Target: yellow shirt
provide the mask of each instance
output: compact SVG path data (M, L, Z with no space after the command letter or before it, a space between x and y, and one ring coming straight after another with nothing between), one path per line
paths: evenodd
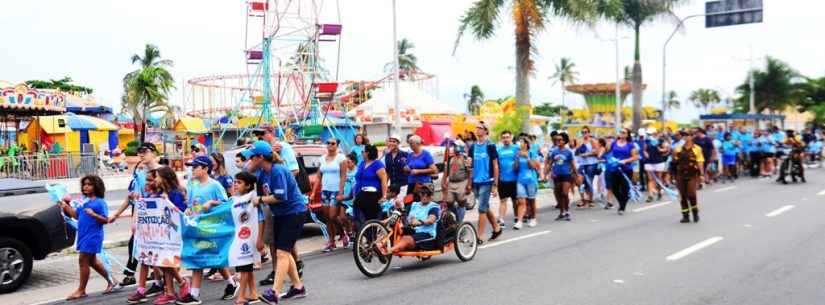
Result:
M697 145L694 144L691 149L693 153L696 157L697 162L704 163L705 161L702 153L702 149ZM673 157L674 161L679 159L679 154L682 150L684 146L680 146L675 149L673 153Z

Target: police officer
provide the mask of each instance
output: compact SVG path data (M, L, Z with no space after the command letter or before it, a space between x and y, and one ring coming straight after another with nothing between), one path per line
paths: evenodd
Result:
M673 157L675 165L675 178L677 187L680 194L680 200L682 216L681 223L690 223L689 215L692 212L694 222L699 222L699 213L697 199L697 189L703 173L705 160L700 147L694 143L692 135L682 131L681 133L684 144L674 150Z

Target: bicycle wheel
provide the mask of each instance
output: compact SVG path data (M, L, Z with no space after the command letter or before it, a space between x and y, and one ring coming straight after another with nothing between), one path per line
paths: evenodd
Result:
M392 256L383 257L374 251L373 247L380 239L389 234L389 229L384 226L380 221L372 220L365 223L356 235L355 246L353 250L353 254L355 262L359 270L365 275L371 278L377 277L384 273L388 268L391 262ZM385 245L390 248L390 241Z
M464 222L458 227L454 241L454 246L455 252L459 259L464 262L472 260L478 251L477 236L476 230L474 226L468 222Z

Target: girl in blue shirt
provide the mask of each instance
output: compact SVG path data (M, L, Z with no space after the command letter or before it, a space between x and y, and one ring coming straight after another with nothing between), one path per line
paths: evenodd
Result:
M74 208L69 204L69 200L65 199L60 202L60 206L64 214L77 220L77 247L80 279L78 289L65 299L74 300L86 297L86 288L90 275L90 266L106 280L108 284L104 294L113 292L118 284L114 279L104 268L100 260L95 257L101 252L104 235L103 225L108 224L108 204L103 200L105 193L105 187L101 178L95 175L89 175L81 178L81 190L85 200L82 207Z
M517 230L522 228L528 202L533 206L532 209L535 210L536 201L535 201L538 185L538 172L540 168L540 163L538 154L531 150L530 141L527 137L523 137L519 147L520 149L517 155L517 162L514 162L514 168L517 175L517 196L518 200L516 217L517 217L516 223L513 228ZM532 227L536 225L533 217L528 225Z
M608 160L608 174L610 178L611 190L619 203L618 215L623 215L628 201L630 197L630 190L629 177L632 177L632 171L631 164L638 160L638 150L635 145L631 142L631 131L625 127L620 133L616 141L611 144L610 150L612 154L612 158Z
M737 163L737 157L740 150L738 145L733 138L731 133L726 133L724 136L724 140L721 145L722 157L722 162L724 169L724 175L728 180L733 181L735 176L737 175L736 165Z
M546 160L545 170L550 172L554 185L554 194L560 213L555 220L561 220L570 221L569 206L570 201L569 197L570 189L574 180L574 175L576 172L576 164L573 153L567 146L569 142L569 136L565 133L551 135L555 146Z

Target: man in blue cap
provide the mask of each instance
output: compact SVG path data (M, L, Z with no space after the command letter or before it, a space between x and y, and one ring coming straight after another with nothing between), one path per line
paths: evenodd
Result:
M210 175L213 163L209 156L198 156L186 164L186 165L192 168L192 178L187 185L187 211L195 214L200 213L204 204L210 201L214 201L224 202L228 200L224 187L217 181L211 178ZM194 269L192 272L192 286L187 295L181 297L177 303L181 305L197 305L202 303L199 297L201 285L203 277L203 269ZM222 299L227 300L234 298L237 294L238 290L238 285L230 274L226 266L212 266L210 267L220 268L219 272L223 277L227 283Z
M272 217L267 218L265 226L272 228L271 252L275 253L273 261L275 274L273 286L262 294L260 300L268 304L277 304L279 299L300 298L306 296L306 290L300 278L295 260L292 254L303 227L304 219L307 209L304 198L293 175L278 155L273 153L271 145L264 141L255 141L251 147L241 152L242 156L249 161L248 170L254 173L258 179L258 197L253 199L253 203L269 205ZM292 285L284 295L279 295L286 276L289 276Z

